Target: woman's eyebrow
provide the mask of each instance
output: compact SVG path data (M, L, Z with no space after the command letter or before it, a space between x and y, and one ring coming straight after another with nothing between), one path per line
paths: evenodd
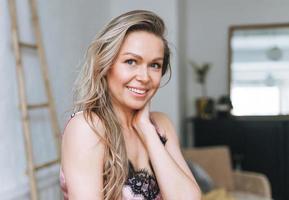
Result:
M153 61L159 61L157 60L163 61L164 58L163 57L159 57L152 60Z
M131 55L138 58L138 59L142 59L142 57L141 56L134 53L128 52L126 52L121 55Z
M128 52L126 52L121 55L131 55L139 59L143 59L141 56L134 53ZM154 58L152 61L164 60L163 59L163 57L156 57L158 58Z

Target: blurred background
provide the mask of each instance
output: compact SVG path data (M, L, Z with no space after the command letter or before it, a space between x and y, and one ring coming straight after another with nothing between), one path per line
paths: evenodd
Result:
M91 0L82 1L76 0L37 0L37 7L44 47L48 65L48 73L56 108L58 122L62 131L71 113L73 84L87 47L94 36L110 19L124 12L135 9L144 9L153 11L163 18L167 26L167 34L172 52L172 78L166 86L160 89L152 104L152 110L162 111L168 114L175 126L183 148L216 145L228 145L232 153L232 167L256 171L266 174L271 183L274 200L289 199L289 195L285 188L289 186L288 131L289 126L286 122L288 114L287 75L289 65L288 53L289 31L284 24L289 23L289 0L248 0L238 1L222 0L218 1L178 0L138 0L109 1ZM8 6L8 0L0 0L0 83L1 87L0 92L0 199L29 199L29 182L25 172L27 167L19 100L14 53L12 46L11 23ZM31 127L35 163L42 163L55 158L56 152L52 137L47 110L30 111L29 117L33 123ZM33 103L46 101L37 55L33 50L22 50L25 69L27 101ZM39 171L37 175L38 182L42 199L61 199L58 182L59 165ZM21 40L34 44L35 38L32 29L29 3L25 0L16 0L18 20ZM268 37L260 43L265 44L271 39L270 33L273 37L281 33L283 40L264 45L262 51L258 45L259 52L267 51L267 58L252 60L252 43L246 43L246 38L251 35L259 35ZM208 64L203 81L199 81L200 71ZM247 28L239 25L255 25L252 32L246 33ZM265 63L266 67L249 67L255 62ZM248 155L265 158L256 164L253 158ZM251 110L266 100L267 104L251 112ZM260 99L256 100L256 94L261 84L263 92L258 95ZM280 61L277 68L271 66ZM232 136L233 132L238 132L237 136ZM256 151L256 146L263 147ZM267 28L264 32L257 30ZM282 31L274 31L279 27ZM249 77L257 71L256 75ZM267 112L263 110L270 107ZM264 24L268 26L256 26Z

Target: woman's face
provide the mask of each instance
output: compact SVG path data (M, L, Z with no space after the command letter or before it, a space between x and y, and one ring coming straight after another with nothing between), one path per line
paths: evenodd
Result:
M108 88L111 96L113 105L118 106L122 108L136 110L141 109L154 95L159 87L162 75L162 69L164 53L164 45L162 39L151 33L143 31L135 31L137 32L132 32L127 35L120 49L120 51L115 61L107 75Z

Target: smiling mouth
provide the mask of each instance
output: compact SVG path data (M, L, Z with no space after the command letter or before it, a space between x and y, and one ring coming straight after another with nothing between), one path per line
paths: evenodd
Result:
M143 95L148 91L146 90L138 89L130 87L127 87L129 91L130 91L139 95Z

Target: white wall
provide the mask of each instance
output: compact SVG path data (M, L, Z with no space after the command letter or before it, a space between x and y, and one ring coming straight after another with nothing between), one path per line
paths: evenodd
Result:
M65 0L61 1L53 0L48 1L39 1L38 8L44 43L49 69L49 74L55 99L58 116L58 120L62 129L70 112L65 112L70 108L72 100L72 93L71 95L72 84L76 74L76 67L83 57L86 48L96 32L103 24L107 20L108 14L108 5L102 1L86 1L85 4L81 1L75 0ZM14 56L11 43L10 20L7 2L6 0L0 0L0 85L2 86L0 92L0 122L1 126L0 137L0 199L27 199L28 195L27 177L25 173L26 167L25 151L20 118L16 73ZM32 132L34 140L35 156L36 163L40 163L55 157L55 152L51 140L48 123L45 123L47 116L45 112L37 112L33 111L30 118L37 118L35 125L32 126ZM23 50L25 68L26 68L26 78L28 89L28 100L33 103L40 102L45 100L38 72L38 64L34 52L30 50ZM42 193L46 199L56 199L55 194L60 188L52 188L58 181L58 168L53 168L49 171L42 171L38 175L42 188L47 188ZM27 1L17 0L17 2L21 25L21 37L23 41L33 42L34 38L30 28Z
M178 75L179 71L178 60L178 20L178 12L177 8L178 0L160 0L156 1L150 0L149 1L145 0L133 1L135 0L116 1L110 0L110 17L112 18L117 16L123 13L131 10L138 9L150 10L158 14L164 21L167 27L167 34L170 45L172 52L172 58L171 62L172 68L172 77L169 83L164 87L159 90L157 94L153 99L152 104L152 110L156 111L160 111L166 113L170 118L174 124L176 128L178 135L180 130L179 101L179 86Z
M217 98L221 95L227 94L228 88L228 82L227 78L228 74L227 59L227 30L230 25L272 23L288 22L289 18L289 14L288 10L289 6L289 1L283 0L249 0L237 1L225 0L213 1L205 0L201 1L195 0L187 0L186 4L187 21L186 19L187 35L186 37L187 41L187 58L200 62L208 61L213 64L213 68L209 71L207 84L208 88L208 95ZM200 87L196 84L191 67L187 65L187 80L186 115L189 116L195 113L194 103L195 98L201 95Z

